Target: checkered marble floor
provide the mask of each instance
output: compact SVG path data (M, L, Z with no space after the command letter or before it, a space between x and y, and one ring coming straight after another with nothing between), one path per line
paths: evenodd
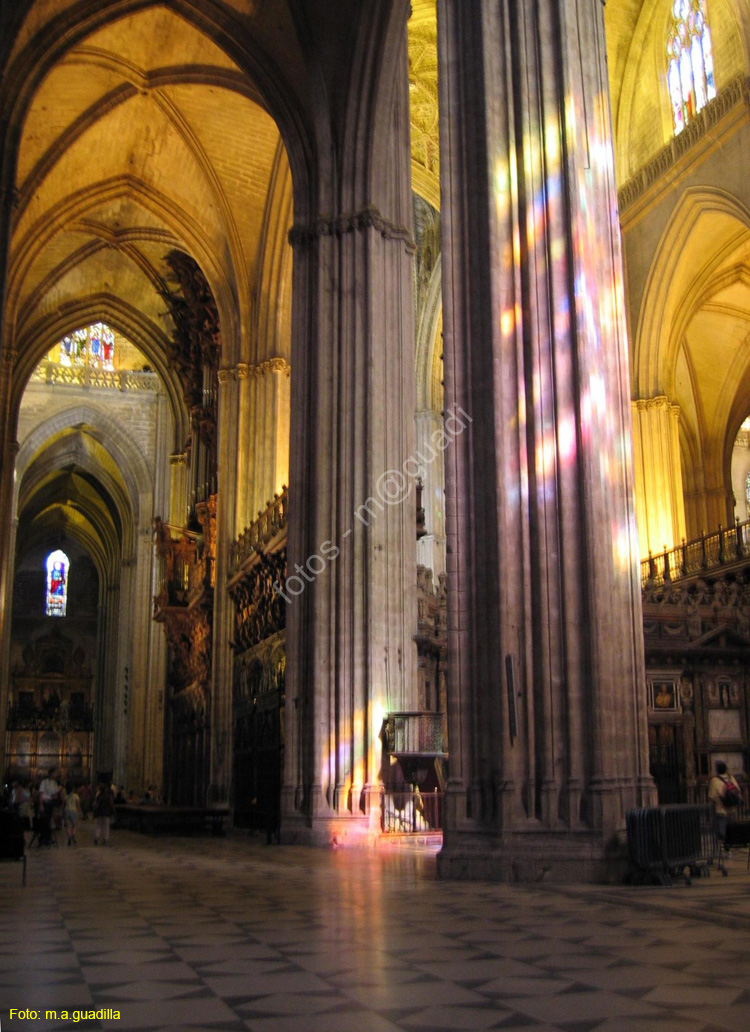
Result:
M269 846L253 838L201 839L150 838L115 830L109 848L94 847L92 825L82 826L78 847L30 851L27 888L21 888L20 865L0 864L0 1022L3 1032L14 1029L245 1030L256 1032L427 1032L518 1028L526 1032L721 1032L746 1032L750 1027L750 882L744 852L733 856L726 880L718 875L670 888L517 886L436 881L434 855L405 851L366 853ZM118 1009L120 1020L72 1020L72 1012ZM9 1020L9 1008L38 1010L40 1019Z

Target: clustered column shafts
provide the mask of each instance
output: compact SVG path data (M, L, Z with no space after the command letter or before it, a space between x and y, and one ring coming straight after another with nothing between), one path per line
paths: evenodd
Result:
M295 251L291 410L295 415L290 445L290 511L287 573L310 569L307 561L327 544L340 550L287 607L287 728L294 728L287 741L281 838L314 841L369 834L379 815L381 727L387 711L413 707L416 689L414 626L416 581L414 489L393 504L381 501L356 517L362 506L378 496L378 480L390 470L400 470L414 451L414 356L412 243L406 226L410 218L406 30L407 5L399 1L389 13L385 5L363 8L356 88L370 90L366 100L372 105L367 140L358 135L342 159L340 192L294 227L290 235ZM376 82L385 54L396 72ZM388 45L378 44L379 32L392 33ZM372 139L372 123L379 123L380 138Z
M438 4L442 165L452 171L443 181L445 406L458 403L485 432L463 437L447 457L451 770L449 814L442 864L445 873L474 833L505 876L518 876L510 857L537 847L520 829L580 831L580 847L595 863L600 844L623 820L624 810L650 795L631 478L629 384L601 5L586 3L440 0ZM461 203L470 191L476 203Z

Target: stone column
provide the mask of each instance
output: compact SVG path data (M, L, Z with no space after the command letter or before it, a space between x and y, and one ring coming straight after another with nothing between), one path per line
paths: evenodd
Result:
M150 784L160 785L162 777L164 704L163 694L165 679L163 674L165 648L163 631L152 619L155 571L153 537L150 522L145 526L141 525L135 537L136 557L127 570L127 580L123 575L122 605L128 604L127 624L129 637L127 643L121 639L122 654L129 658L128 691L128 772L134 786L146 787Z
M287 683L285 773L282 801L282 838L287 841L350 842L379 832L381 728L386 713L411 708L416 701L415 648L412 639L415 609L415 513L413 272L410 234L408 83L406 55L406 5L398 3L398 61L381 46L378 56L350 62L356 75L392 59L398 73L372 87L374 99L358 92L356 110L382 104L372 121L387 127L377 145L359 132L342 148L341 183L334 204L293 227L290 236L294 249L292 374L287 605ZM361 10L376 19L387 5L367 5ZM382 180L365 181L371 167L382 167ZM363 51L377 36L360 37Z
M686 535L684 496L679 444L679 406L670 402L665 396L648 399L639 399L633 402L633 442L635 473L635 494L640 556L644 558L649 553L658 554L679 544Z
M238 534L235 519L238 485L246 477L242 454L247 444L240 435L242 431L239 414L242 386L246 379L237 375L234 370L219 370L218 426L218 459L219 481L217 498L215 579L212 648L211 753L211 769L208 803L228 805L232 775L233 707L233 657L229 643L233 637L234 609L226 588L229 553L229 547Z
M441 874L508 878L602 876L605 852L624 823L625 808L650 800L640 597L632 487L629 380L602 10L599 0L516 2L509 0L438 0L446 410L458 404L474 421L446 453L449 609L450 781Z
M423 471L421 477L423 484L422 503L425 513L425 535L417 542L417 562L433 571L435 585L439 574L445 572L445 476L442 452L433 445L434 435L442 430L444 418L438 413L429 410L416 413L416 451L420 459Z
M13 476L18 446L14 439L3 448L5 452L0 477L0 511L8 513L10 517L4 526L0 526L0 552L4 557L4 568L0 573L0 649L0 722L0 770L6 771L6 739L11 671L10 667L13 591L13 580L15 568L15 550L18 526L17 507L17 492L14 488Z
M250 383L250 409L251 413L249 482L251 486L247 501L248 507L246 526L251 523L288 481L289 473L290 368L289 364L282 358L277 357L265 361L252 368Z
M113 771L113 777L117 774L116 761L117 728L122 719L122 699L123 673L119 657L129 655L128 650L122 651L120 647L123 635L120 620L122 614L120 606L121 598L120 569L113 563L100 582L100 613L94 683L94 775L98 776L98 771ZM127 612L125 622L125 637L129 638L130 620ZM124 572L129 569L127 561L124 565Z
M249 471L253 453L252 440L252 383L251 366L243 362L236 366L237 388L237 434L238 442L235 508L235 525L239 533L252 522L253 517L249 499L252 492L251 476Z

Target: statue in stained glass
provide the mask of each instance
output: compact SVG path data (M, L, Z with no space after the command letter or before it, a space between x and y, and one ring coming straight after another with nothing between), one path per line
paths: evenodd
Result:
M61 365L78 367L87 366L113 371L114 367L115 347L115 335L113 330L102 321L78 330L64 337L50 354L50 358L56 354L56 359Z
M49 554L46 561L46 616L66 616L66 611L69 567L69 561L67 555L59 549Z

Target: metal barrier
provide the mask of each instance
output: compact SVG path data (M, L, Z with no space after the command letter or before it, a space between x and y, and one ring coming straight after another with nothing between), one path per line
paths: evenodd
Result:
M721 845L717 839L713 805L674 805L632 810L627 813L626 824L631 883L653 883L671 886L674 877L684 877L689 885L692 877L704 877L710 875L710 866L716 861L718 870L726 876L727 872L722 860Z
M381 816L381 828L384 833L413 833L440 830L443 825L443 793L438 792L400 791L390 792L386 791L383 797Z

